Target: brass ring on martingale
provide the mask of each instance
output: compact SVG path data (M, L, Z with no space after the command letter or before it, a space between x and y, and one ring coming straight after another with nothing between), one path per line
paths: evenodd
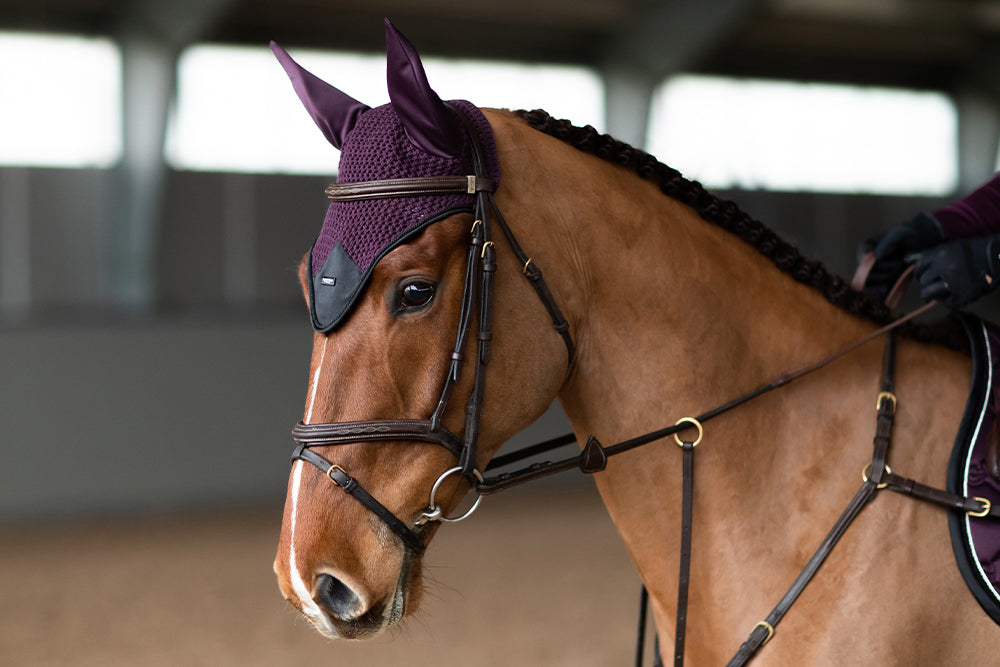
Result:
M696 447L701 442L703 435L703 428L701 424L697 419L687 417L679 419L675 424L675 426L683 423L687 423L695 427L698 433L696 440L691 443L691 447ZM683 447L685 443L678 437L677 433L674 433L673 436L677 445Z
M862 474L862 478L865 483L868 483L872 465L873 464L869 463L863 469ZM889 485L886 483L880 483L876 485L876 489L882 489L887 487ZM892 474L891 468L887 464L884 467L885 472Z

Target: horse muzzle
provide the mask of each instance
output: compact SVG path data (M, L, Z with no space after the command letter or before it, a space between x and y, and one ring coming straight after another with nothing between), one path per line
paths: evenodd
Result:
M410 554L404 559L394 587L388 594L378 598L358 584L331 572L321 572L312 577L309 584L294 570L284 577L279 571L279 585L286 600L306 617L320 633L331 639L366 639L374 637L401 620L408 610L414 610L419 596L419 584L416 580ZM276 572L280 566L276 563Z

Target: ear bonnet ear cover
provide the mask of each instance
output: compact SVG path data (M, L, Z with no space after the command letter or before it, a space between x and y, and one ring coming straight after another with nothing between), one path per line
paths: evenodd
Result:
M491 127L481 111L469 102L457 100L446 106L427 85L421 63L409 44L387 21L388 77L390 97L395 102L359 112L353 105L346 121L354 125L329 132L342 141L338 183L434 176L474 175L470 141L459 113L466 117L482 148L488 178L499 184L500 172ZM430 224L460 212L473 212L477 195L445 194L331 202L321 231L309 254L310 300L313 327L319 332L329 332L342 323L370 278L377 261L399 245L410 240ZM452 125L441 129L436 136L410 136L406 126L429 116ZM410 67L399 65L404 59Z

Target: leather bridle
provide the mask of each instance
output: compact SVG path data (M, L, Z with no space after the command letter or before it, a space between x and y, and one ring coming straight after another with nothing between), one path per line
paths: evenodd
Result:
M886 336L886 351L872 463L865 467L864 484L794 583L765 620L758 623L729 664L734 667L747 663L773 635L778 624L859 512L883 488L979 516L1000 517L1000 508L994 508L984 499L963 497L929 487L892 473L885 464L896 401L892 391L893 330L936 305L934 301L900 318L811 365L780 376L769 383L693 418L682 418L676 424L606 446L591 435L578 455L561 460L536 463L522 469L485 479L477 468L479 428L485 389L485 371L491 357L494 276L497 266L492 224L498 225L566 345L570 367L576 350L567 324L537 266L522 250L493 199L496 184L487 177L483 153L475 132L462 114L455 110L464 123L472 150L473 175L443 176L332 184L326 191L332 201L458 193L475 195L475 220L471 230L457 334L438 404L429 419L398 419L306 424L300 421L291 431L296 444L291 459L306 461L321 470L332 482L378 516L414 553L425 550L423 527L431 521L459 521L470 515L484 495L576 467L588 475L605 469L609 457L673 435L683 451L682 555L678 605L675 665L683 665L690 541L693 451L701 436L701 424L749 401L811 373L878 338ZM411 525L388 510L345 470L311 449L316 447L399 440L431 443L445 448L455 456L458 464L441 474L431 489L428 506ZM443 417L465 365L464 353L472 328L472 318L478 300L477 349L472 387L467 403L465 427L461 438L443 425ZM465 514L447 518L434 498L442 482L454 473L467 477L480 497ZM572 433L496 458L489 462L485 470L502 467L576 441ZM642 664L646 592L643 588L636 665ZM693 426L700 432L696 441L682 440L676 435Z
M355 498L376 515L416 553L426 548L420 527L432 521L458 521L470 515L479 502L461 516L447 518L435 500L437 489L446 477L460 472L475 486L484 481L477 467L479 429L485 389L485 370L491 359L494 283L496 268L496 250L492 235L492 222L497 224L521 265L523 274L533 286L567 348L568 364L572 364L575 350L568 324L554 300L538 266L524 253L502 215L494 199L496 183L488 177L484 154L475 131L461 112L451 107L464 123L472 155L473 174L466 176L439 176L332 184L325 191L334 202L423 195L466 194L475 195L474 220L471 230L456 341L450 356L450 363L437 406L429 419L400 419L308 424L300 422L291 431L296 444L291 457L314 465L325 473L333 483ZM311 449L344 444L400 440L431 443L444 447L456 457L457 465L443 473L432 488L428 506L412 527L395 515L371 495L347 471ZM478 301L477 351L474 363L474 379L466 408L465 428L461 438L444 426L443 419L453 391L461 379L465 351L472 328L472 316Z

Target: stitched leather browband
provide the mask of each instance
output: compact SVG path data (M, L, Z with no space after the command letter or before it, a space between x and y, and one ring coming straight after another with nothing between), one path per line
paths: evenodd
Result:
M324 190L331 201L341 202L394 197L447 194L476 194L480 192L496 192L496 183L492 180L481 176L470 175L466 176L449 176L404 178L348 183L333 183Z

